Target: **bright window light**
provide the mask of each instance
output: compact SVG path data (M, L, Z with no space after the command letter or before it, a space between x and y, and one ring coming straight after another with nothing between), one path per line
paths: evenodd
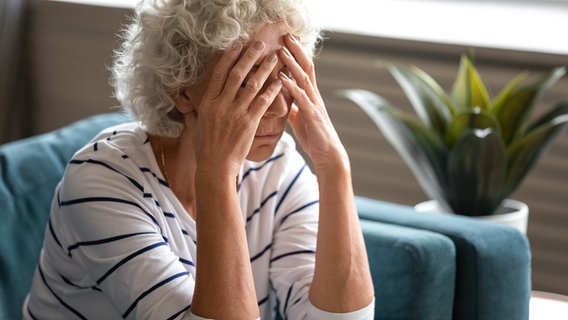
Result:
M453 44L561 54L568 54L568 1L544 1L510 0L506 1L440 0L309 0L313 6L316 20L327 29L334 31L403 39L428 41ZM137 0L51 0L127 8L134 6Z

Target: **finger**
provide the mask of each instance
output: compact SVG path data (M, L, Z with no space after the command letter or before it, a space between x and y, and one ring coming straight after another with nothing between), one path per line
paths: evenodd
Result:
M262 94L258 95L250 105L249 114L253 116L258 122L270 107L276 98L276 97L282 88L282 80L276 78L266 89Z
M253 45L246 49L229 73L224 89L223 89L226 94L231 97L236 97L244 81L254 66L259 60L261 56L264 51L265 45L262 41L256 41Z
M282 47L280 51L280 57L282 61L288 68L292 77L296 82L298 86L304 90L311 99L315 101L318 97L311 77L306 73L302 67L297 61L295 57L292 54L286 47Z
M237 44L234 48L227 50L221 57L213 69L211 79L209 85L205 94L205 96L210 98L214 98L220 95L225 85L226 80L229 73L235 64L241 54L243 47L241 44Z
M266 81L276 66L278 61L278 56L274 53L268 56L264 59L262 63L256 71L246 82L238 99L238 102L248 106L251 102L265 85Z
M287 75L283 72L279 72L279 78L282 82L284 87L287 89L294 99L296 105L301 106L305 106L314 105L311 99L308 95L305 90L298 86L295 80L292 79Z
M250 105L249 112L252 115L257 119L259 119L263 116L274 101L277 96L283 87L283 83L281 79L275 79L266 89L262 94L258 95Z
M315 75L315 70L313 60L308 56L303 47L296 37L291 34L287 34L284 38L286 46L289 50L291 54L299 64L302 69L309 75L311 83L315 83L316 80Z

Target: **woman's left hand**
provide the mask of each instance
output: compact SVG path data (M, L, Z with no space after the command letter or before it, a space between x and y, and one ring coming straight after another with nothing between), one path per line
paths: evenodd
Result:
M290 71L289 75L280 71L280 77L284 86L290 93L295 100L290 112L289 123L300 145L312 160L316 169L329 167L330 165L345 164L347 160L347 154L330 119L317 85L313 61L304 51L298 40L289 34L284 37L285 45L279 52L280 59Z

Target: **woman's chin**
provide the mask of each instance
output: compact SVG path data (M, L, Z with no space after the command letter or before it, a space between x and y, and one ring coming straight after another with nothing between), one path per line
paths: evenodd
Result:
M254 144L246 158L247 160L255 162L262 162L269 159L272 155L275 149L277 142L276 140L276 143L272 144L263 144L256 146Z

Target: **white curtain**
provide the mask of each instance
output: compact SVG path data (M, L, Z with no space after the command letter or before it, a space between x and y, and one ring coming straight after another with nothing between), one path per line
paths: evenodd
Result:
M31 124L29 85L26 58L26 50L27 8L28 0L0 0L0 144L13 140L24 137L30 134Z

